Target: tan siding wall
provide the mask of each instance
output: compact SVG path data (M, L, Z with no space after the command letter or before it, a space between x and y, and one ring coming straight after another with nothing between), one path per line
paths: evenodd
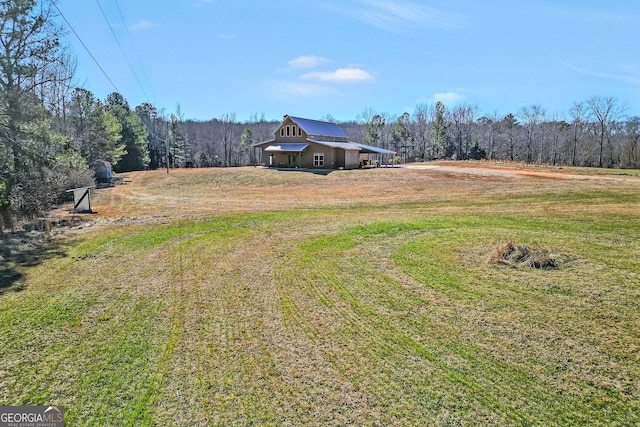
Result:
M289 118L287 118L280 127L276 130L275 134L275 138L276 142L285 143L302 143L306 141L307 135ZM289 135L287 135L287 127L289 130Z
M333 153L334 149L328 147L313 143L309 143L309 147L305 151L303 156L305 167L310 168L320 168L324 169L331 168L332 163L335 162ZM319 153L324 154L324 166L314 166L314 154Z
M358 168L360 164L359 163L359 152L355 151L346 151L345 162L345 169L351 169Z

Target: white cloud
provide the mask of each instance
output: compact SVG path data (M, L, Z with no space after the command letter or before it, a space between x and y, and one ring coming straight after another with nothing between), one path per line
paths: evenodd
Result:
M335 83L363 81L373 80L373 76L369 73L359 68L344 68L333 71L323 72L315 72L307 73L301 76L302 79L311 80L319 80L319 81Z
M267 91L269 95L276 98L299 99L309 97L326 96L324 95L336 96L337 94L333 88L323 85L310 83L306 83L286 81L275 81L267 85Z
M433 94L429 100L434 103L439 101L447 105L456 104L465 99L465 96L459 93L453 92L449 92L441 93L437 93Z
M235 34L219 34L218 37L223 40L232 40L236 39L237 35Z
M630 76L597 72L580 68L564 62L560 63L578 73L582 74L596 77L609 80L625 82L630 83L636 85L640 84L640 78L632 75Z
M195 3L193 3L193 7L199 7L204 4L211 3L212 3L216 0L199 0Z
M288 67L292 69L309 68L315 68L320 65L324 63L331 62L331 60L323 57L312 55L306 56L300 56L292 60L287 63Z
M411 33L424 28L458 28L463 26L465 19L457 15L427 7L421 4L403 0L359 0L361 7L353 7L342 11L360 20L385 31L403 34Z
M135 31L146 30L157 26L158 25L154 24L147 20L142 20L137 23L131 26L130 29Z

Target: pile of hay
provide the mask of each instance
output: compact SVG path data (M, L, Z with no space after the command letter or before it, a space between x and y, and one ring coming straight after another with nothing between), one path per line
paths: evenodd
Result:
M559 267L561 259L560 255L552 251L536 245L517 244L511 241L500 244L496 247L490 261L495 264L502 264L514 267L525 266L538 269L553 269Z

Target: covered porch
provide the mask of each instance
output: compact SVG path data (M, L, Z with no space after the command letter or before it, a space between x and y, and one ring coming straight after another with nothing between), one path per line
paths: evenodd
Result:
M378 167L384 164L388 164L391 156L395 156L396 152L389 150L383 149L378 147L374 147L361 144L357 144L360 148L359 159L359 164L361 168Z
M309 144L303 143L283 143L276 145L272 145L264 149L264 152L268 154L268 167L289 168L300 168L304 167L303 158L303 153L309 146Z

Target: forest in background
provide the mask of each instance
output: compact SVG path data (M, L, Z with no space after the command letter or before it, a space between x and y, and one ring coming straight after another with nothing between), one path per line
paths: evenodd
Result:
M75 59L65 43L66 34L50 3L33 0L2 0L0 4L0 43L3 49L0 64L0 228L21 218L37 216L65 198L66 189L94 184L93 163L97 160L109 161L117 172L163 168L198 167L229 167L262 164L251 144L271 139L280 122L266 119L264 114L255 114L246 121L239 121L233 112L206 121L185 119L179 106L171 114L147 102L132 108L123 94L114 92L102 100L74 83ZM540 105L527 106L507 115L481 114L478 106L467 104L448 106L440 102L418 105L413 112L396 115L365 109L352 121L338 122L353 141L396 151L393 164L440 159L486 159L580 166L639 168L640 118L627 116L624 104L612 97L595 96L571 106L565 114L550 114ZM320 120L337 121L328 114Z
M412 113L406 112L399 116L366 109L352 121L337 121L329 115L319 119L337 123L349 136L352 141L392 150L398 154L391 161L395 163L419 162L442 159L464 160L473 159L503 160L530 163L595 167L640 168L640 117L630 117L625 114L625 106L615 98L596 96L582 102L577 102L564 114L550 114L540 105L527 106L506 115L481 115L477 105L461 104L449 107L440 102L417 105ZM262 163L251 148L251 144L272 139L280 121L268 121L256 115L246 122L238 122L233 114L225 114L221 118L208 121L185 120L180 123L187 141L188 151L181 155L196 167L254 165Z

